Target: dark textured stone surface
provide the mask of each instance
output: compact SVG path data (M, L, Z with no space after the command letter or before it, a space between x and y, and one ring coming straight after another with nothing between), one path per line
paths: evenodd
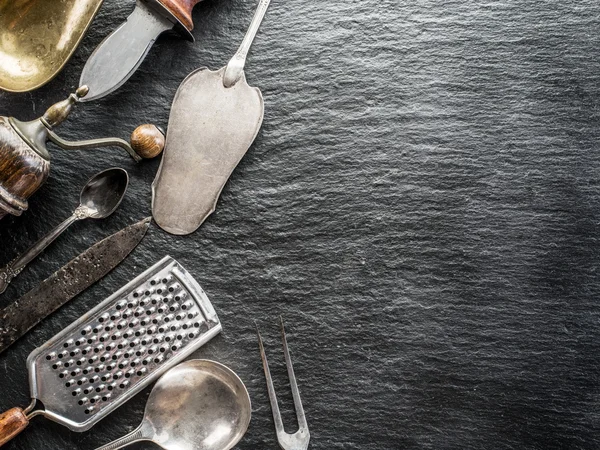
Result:
M600 440L600 369L599 365L600 155L600 7L596 1L422 1L274 0L246 67L248 81L262 89L267 107L263 130L225 188L216 213L192 236L175 238L153 227L141 245L116 271L47 320L0 357L0 407L28 404L26 355L139 272L170 253L195 274L219 312L225 332L196 354L231 365L248 385L255 409L251 426L239 449L277 449L253 327L255 319L263 329L289 425L293 424L276 323L279 313L287 319L290 343L315 449L598 449ZM196 44L164 35L132 79L115 95L79 108L60 132L71 139L125 133L144 121L166 126L171 99L184 76L199 66L222 67L237 48L254 10L255 1L208 0L194 10ZM0 300L2 305L23 293L95 241L150 213L150 185L159 161L136 165L117 149L70 153L55 149L51 179L32 199L30 213L0 222L1 261L7 261L72 211L85 179L108 166L122 166L131 172L131 190L119 211L107 221L78 223L25 271ZM0 95L1 112L31 119L75 88L84 61L102 37L129 13L132 1L107 1L79 50L63 72L47 86L31 94ZM138 426L148 391L87 432L80 435L40 418L6 449L91 449Z

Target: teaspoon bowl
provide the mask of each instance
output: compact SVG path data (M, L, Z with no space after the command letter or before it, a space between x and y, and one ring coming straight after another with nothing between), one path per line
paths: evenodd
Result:
M124 197L129 181L129 177L127 172L120 168L112 168L103 171L95 175L87 182L82 191L80 197L80 204L88 210L88 217L96 219L100 219L105 218L112 214L120 204Z

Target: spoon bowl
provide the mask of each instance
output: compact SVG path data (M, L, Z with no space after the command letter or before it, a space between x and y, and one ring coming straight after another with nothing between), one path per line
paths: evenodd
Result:
M142 424L130 434L124 437L97 449L98 450L115 450L135 442L144 441L151 441L166 450L228 450L234 447L245 434L251 419L251 405L249 395L245 386L238 376L229 368L217 362L206 360L190 360L175 367L162 376L153 388L147 403Z
M80 205L86 209L87 217L98 219L106 218L113 213L123 200L129 181L128 173L124 170L120 168L112 168L103 171L92 177L86 184L82 190L80 197Z

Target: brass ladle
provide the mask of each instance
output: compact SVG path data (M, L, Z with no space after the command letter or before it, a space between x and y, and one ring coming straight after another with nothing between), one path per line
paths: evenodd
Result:
M43 85L53 78L64 66L76 49L104 0L0 0L0 89L15 92L24 92L33 90Z

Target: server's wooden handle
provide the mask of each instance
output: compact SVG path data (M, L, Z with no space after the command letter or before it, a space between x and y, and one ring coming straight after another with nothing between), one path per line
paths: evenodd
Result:
M29 421L24 412L21 408L13 408L0 415L0 447L11 440L27 427Z
M157 0L174 15L188 31L192 30L194 26L192 18L192 11L194 6L202 0Z

